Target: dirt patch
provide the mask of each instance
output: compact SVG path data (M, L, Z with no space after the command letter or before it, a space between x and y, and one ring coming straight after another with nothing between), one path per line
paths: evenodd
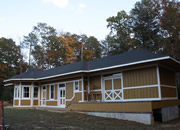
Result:
M53 112L41 110L27 109L13 109L5 108L5 123L8 124L10 129L22 129L26 130L37 129L148 129L152 130L150 129L173 128L180 128L179 121L180 123L180 119L171 122L165 123L155 123L155 125L154 126L150 125L146 125L134 122L121 120L106 118L91 116L79 113L73 112L57 112L53 111Z

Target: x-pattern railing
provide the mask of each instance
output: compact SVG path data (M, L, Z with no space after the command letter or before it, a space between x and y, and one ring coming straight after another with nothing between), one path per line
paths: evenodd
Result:
M118 90L105 90L105 100L108 101L115 101L122 100L122 90L120 89L116 89Z

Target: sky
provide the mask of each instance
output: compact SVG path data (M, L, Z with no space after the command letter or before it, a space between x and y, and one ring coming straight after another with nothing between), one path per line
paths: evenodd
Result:
M33 26L36 26L40 22L46 23L51 26L57 29L58 32L67 32L79 34L85 34L88 36L95 36L99 40L103 40L110 31L107 27L106 19L112 16L116 16L118 11L124 10L128 13L134 6L134 4L139 0L0 0L0 37L11 38L16 41L17 45L23 38L25 36L32 31Z

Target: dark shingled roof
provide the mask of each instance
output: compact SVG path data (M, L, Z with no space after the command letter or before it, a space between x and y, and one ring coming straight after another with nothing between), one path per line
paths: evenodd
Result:
M77 71L86 70L86 71L91 70L98 69L106 67L110 67L113 66L126 64L140 61L147 60L164 57L168 55L155 54L149 51L144 49L139 49L141 50L136 50L124 53L106 57L105 58L101 58L90 61L83 61L77 62L73 64L69 64L65 65L55 68L47 70L35 69L31 69L19 75L13 77L10 79L15 79L32 78L41 78L51 76L68 73Z

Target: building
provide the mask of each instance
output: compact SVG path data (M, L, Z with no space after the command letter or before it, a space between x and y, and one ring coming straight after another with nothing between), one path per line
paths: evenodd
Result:
M148 124L152 124L154 120L159 120L166 121L178 117L178 105L180 104L180 100L178 100L177 86L176 81L176 73L180 71L180 62L166 55L155 54L142 49L103 58L90 61L83 61L72 64L70 64L47 70L33 69L28 70L28 71L4 81L7 85L14 85L14 100L13 107L41 107L64 108L74 111L82 111L88 114L92 115L110 117L114 118L131 120Z

